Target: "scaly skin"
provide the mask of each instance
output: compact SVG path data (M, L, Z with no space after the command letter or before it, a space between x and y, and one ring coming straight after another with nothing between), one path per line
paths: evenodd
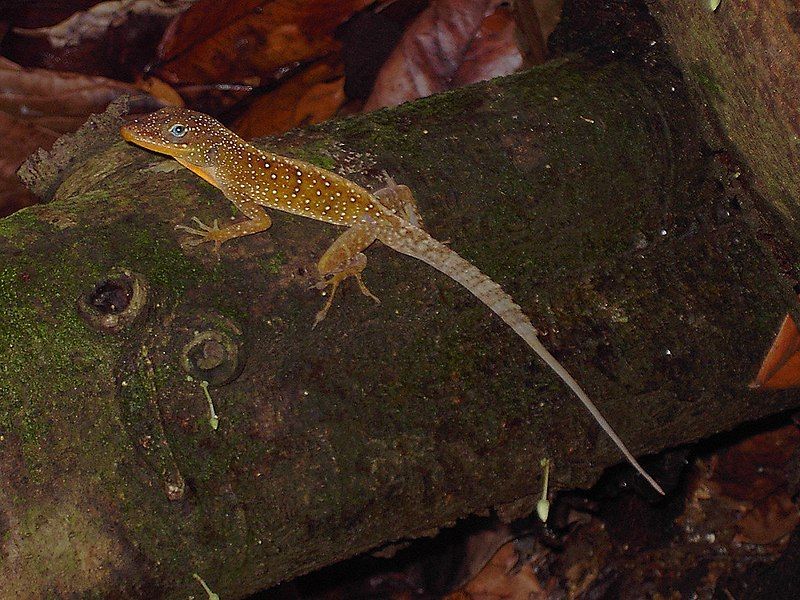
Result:
M334 173L307 163L260 150L249 144L209 116L182 108L165 108L132 122L121 129L123 138L144 148L168 155L222 191L248 219L222 228L206 225L194 218L200 229L178 226L196 237L192 244L213 241L216 249L227 240L263 231L270 227L271 220L263 208L272 208L348 228L323 255L317 265L322 279L317 288L331 287L331 293L316 317L314 327L325 318L339 283L350 276L355 277L362 292L378 302L360 278L367 261L363 251L377 239L397 251L425 262L461 284L494 312L523 339L572 390L637 471L662 495L664 491L641 466L580 386L539 341L535 328L519 306L493 281L448 247L434 239L421 228L413 197L409 189L390 180L388 187L373 193Z

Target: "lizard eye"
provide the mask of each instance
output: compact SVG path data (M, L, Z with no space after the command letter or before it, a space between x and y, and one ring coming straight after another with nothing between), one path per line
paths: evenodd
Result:
M169 129L169 133L173 136L179 138L185 135L187 131L187 127L181 124L175 124Z

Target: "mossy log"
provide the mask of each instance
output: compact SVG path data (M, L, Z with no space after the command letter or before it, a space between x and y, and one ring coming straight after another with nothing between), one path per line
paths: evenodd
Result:
M744 0L715 3L692 0L651 0L649 4L672 50L677 57L697 107L708 107L708 120L728 143L732 144L753 174L752 183L768 203L769 209L781 220L792 235L799 239L797 224L800 219L800 79L797 66L800 61L800 10L793 0ZM800 278L800 265L794 265L792 276Z
M500 506L509 517L530 511L541 490L539 459L554 460L553 488L587 486L621 456L563 384L496 318L458 285L423 265L380 246L370 249L366 281L383 302L378 307L346 285L324 324L312 331L311 322L323 299L313 289L315 260L338 233L335 227L277 213L270 231L226 244L218 258L206 247L182 248L176 224L233 217L231 205L213 188L173 162L121 142L112 131L94 125L59 146L69 160L40 159L27 170L54 199L0 222L0 597L184 597L202 595L195 572L225 599L234 598L388 542L419 534L479 510ZM753 391L748 388L784 314L797 309L796 297L774 257L788 242L777 230L762 240L760 215L745 192L727 186L728 174L705 150L679 83L666 72L642 76L633 67L567 61L399 107L300 131L269 143L273 149L337 170L368 187L379 186L385 170L415 190L429 231L477 265L513 295L541 331L544 342L576 377L634 451L645 454L692 441L798 404L797 395ZM210 400L219 418L217 430L210 424Z

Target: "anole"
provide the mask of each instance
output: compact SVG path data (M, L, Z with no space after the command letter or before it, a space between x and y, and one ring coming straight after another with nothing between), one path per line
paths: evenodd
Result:
M401 253L423 261L459 283L500 317L572 390L636 470L660 493L664 493L658 484L641 466L577 382L541 343L529 318L500 286L447 246L431 237L422 227L412 194L406 186L393 184L373 193L337 174L305 162L263 151L246 142L208 115L181 108L164 108L121 127L122 138L147 149L168 155L220 190L248 219L219 228L216 221L211 227L194 218L199 229L178 225L196 237L191 240L192 245L211 241L217 250L225 241L267 230L272 223L264 207L300 215L347 228L333 243L317 263L321 279L318 289L330 286L330 295L315 319L315 326L326 317L339 283L353 275L363 293L378 302L360 277L367 261L363 251L376 240Z

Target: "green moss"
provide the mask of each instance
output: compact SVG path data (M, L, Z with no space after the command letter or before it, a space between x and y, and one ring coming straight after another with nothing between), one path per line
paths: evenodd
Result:
M113 235L99 236L103 241L110 256L117 256L122 263L142 273L153 287L163 294L178 296L188 288L206 282L218 280L221 275L221 266L209 271L189 258L173 239L158 231L154 232L152 227L142 223L117 224Z
M282 251L278 251L272 255L269 259L263 262L264 270L268 273L275 275L279 274L282 266L286 263L286 256Z
M19 246L18 238L22 233L28 238L38 235L51 227L40 219L37 214L35 208L22 209L7 217L0 219L0 238L6 238Z
M45 466L36 462L48 455L40 451L41 444L58 442L58 436L52 435L53 413L81 414L83 418L91 419L92 408L80 405L83 399L92 395L102 377L96 370L108 367L113 353L112 345L103 341L79 319L75 304L79 292L75 281L84 281L85 273L93 270L84 264L85 272L79 276L69 265L76 264L73 257L55 255L49 263L34 265L30 262L0 270L0 313L4 314L0 327L0 379L3 391L0 407L0 424L8 431L14 431L19 435L30 472L34 477ZM85 369L75 369L76 363L84 365ZM30 402L29 398L36 398L38 402Z
M708 97L722 103L725 98L723 89L711 75L709 70L700 64L696 63L691 65L689 69L692 75L708 96Z
M97 464L88 470L107 478L113 469L114 444L128 444L124 430L118 436L108 432L120 429L114 419L117 412L101 404L93 404L90 399L109 395L108 386L113 384L124 336L104 335L94 331L80 318L76 305L77 299L106 274L111 267L126 266L142 274L159 300L172 307L186 290L211 284L224 275L220 265L210 271L189 259L171 238L158 235L163 226L133 221L121 221L105 232L103 223L73 223L66 229L33 239L34 246L13 265L0 268L0 386L0 429L18 436L31 481L46 481L48 469L59 467L44 461L49 456L73 457L79 463L95 454L85 449L96 446L100 455L109 460L108 470ZM71 200L43 206L14 218L25 221L20 227L41 227L41 215L70 215ZM73 209L77 213L103 210L108 195L99 193L82 197ZM236 299L225 295L224 302L234 307ZM175 374L158 372L166 379L174 378ZM92 244L91 250L85 249L84 240ZM75 444L78 439L83 447L79 452Z
M337 165L335 159L331 156L330 149L330 141L325 141L319 140L310 142L298 147L292 147L291 154L297 158L328 170L335 170Z
M91 513L72 498L61 498L56 502L38 497L36 502L30 502L15 524L17 555L9 557L4 566L18 574L3 582L4 597L33 596L43 598L65 597L86 599L108 597L107 582L104 577L108 569L119 569L123 567L122 561L123 551L118 541L93 518Z
M196 196L190 193L186 187L182 186L173 186L170 190L170 197L176 201L179 206L190 205L196 201Z

